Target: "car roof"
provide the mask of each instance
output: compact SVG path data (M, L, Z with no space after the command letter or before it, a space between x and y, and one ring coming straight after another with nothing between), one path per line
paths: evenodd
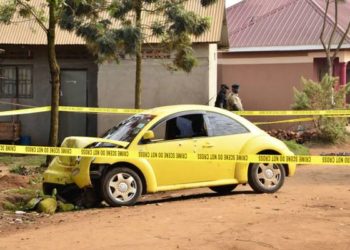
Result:
M209 106L203 105L169 105L171 106L166 106L158 107L146 110L142 113L145 113L155 115L162 115L175 113L179 112L194 111L220 111L220 109Z

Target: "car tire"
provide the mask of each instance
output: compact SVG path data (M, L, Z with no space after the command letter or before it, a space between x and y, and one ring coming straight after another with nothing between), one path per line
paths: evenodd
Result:
M227 185L217 186L209 187L211 190L217 193L222 194L228 194L232 192L238 185L239 184L229 184L231 185Z
M103 198L109 205L114 207L119 206L129 206L135 204L142 193L142 183L140 178L138 174L134 171L129 168L121 167L110 169L103 177L101 183L101 190Z
M254 191L258 193L273 193L279 190L282 186L284 182L285 176L285 170L282 164L264 163L255 163L250 166L248 173L248 180L249 184Z

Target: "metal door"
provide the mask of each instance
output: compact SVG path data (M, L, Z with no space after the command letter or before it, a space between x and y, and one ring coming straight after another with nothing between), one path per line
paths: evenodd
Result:
M86 70L61 70L61 93L60 106L80 106L85 107L87 103L87 74ZM60 130L59 137L61 141L68 136L86 136L87 126L86 118L86 114L80 113L60 112Z

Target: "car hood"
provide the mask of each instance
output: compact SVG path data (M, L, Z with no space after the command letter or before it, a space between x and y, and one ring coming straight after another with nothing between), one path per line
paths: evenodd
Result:
M101 138L95 137L87 137L75 136L71 136L73 137L69 137L65 138L61 145L62 147L77 148L84 148L94 143L96 143L103 142L108 143L125 148L129 145L129 142L112 140L108 139Z

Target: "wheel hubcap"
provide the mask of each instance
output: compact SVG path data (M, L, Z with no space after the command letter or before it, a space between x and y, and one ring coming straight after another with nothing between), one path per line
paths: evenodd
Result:
M124 193L125 192L128 190L128 185L126 183L122 182L123 183L120 183L118 187L119 191Z
M272 178L274 174L273 172L274 171L270 169L266 169L265 172L265 176L270 179Z
M109 183L108 190L110 197L117 201L117 202L124 203L129 201L133 199L136 194L138 188L135 180L130 174L126 173L119 173L115 175L110 179Z
M278 185L281 179L281 169L280 171L279 165L273 164L272 163L268 164L266 164L262 163L258 165L257 172L256 172L258 183L264 187L264 188L271 189Z

